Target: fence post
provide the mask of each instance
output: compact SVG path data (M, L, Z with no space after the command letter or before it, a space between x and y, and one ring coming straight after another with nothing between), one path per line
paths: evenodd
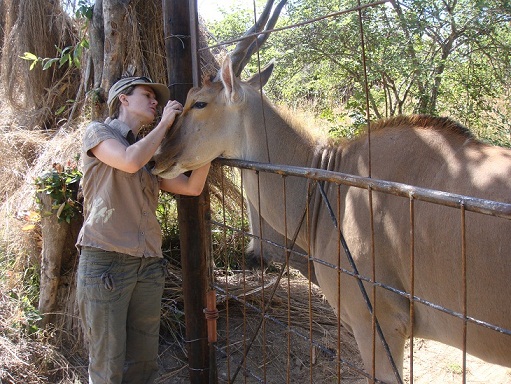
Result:
M206 217L209 213L209 194L207 186L201 196L197 197L177 196L180 234L180 243L182 268L187 350L188 354L190 384L197 384L208 383L209 356L206 319L203 311L206 306L207 278L207 267L210 256L210 239ZM184 103L188 91L192 86L199 70L196 65L192 66L192 61L197 64L198 60L192 60L192 55L196 54L192 48L197 46L192 40L197 37L197 17L190 17L196 10L196 0L163 0L164 33L167 62L168 83L170 87L171 98Z

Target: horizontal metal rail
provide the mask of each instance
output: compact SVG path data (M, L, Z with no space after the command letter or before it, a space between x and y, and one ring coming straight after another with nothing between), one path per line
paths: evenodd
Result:
M313 168L255 162L236 159L217 158L214 162L219 165L261 172L272 173L286 177L299 177L321 182L326 182L359 188L398 196L413 200L427 202L439 205L496 217L511 219L511 204L507 203L419 187L401 183L342 173ZM343 274L354 277L359 281L381 288L407 298L413 303L418 303L462 320L465 324L470 323L487 328L507 336L511 336L511 330L467 315L465 310L460 312L447 308L415 295L413 292L407 292L382 283L359 273L355 270L351 271L329 263L316 257L317 256L294 251L267 239L263 239L254 234L246 233L249 237L298 255L309 261L327 266ZM263 317L281 325L291 332L310 341L314 345L325 352L324 348L298 331L294 331L281 322L247 303L244 304L256 311L261 313ZM212 224L229 229L234 232L244 232L223 223L212 221ZM354 367L341 358L340 363L345 364L351 369L369 378L366 373ZM224 292L231 299L243 301L234 296ZM216 288L221 290L221 286Z
M441 191L425 188L413 186L406 184L337 172L311 168L284 165L264 163L233 159L218 158L214 161L219 164L229 166L283 175L303 177L320 181L326 181L395 195L408 198L412 197L416 200L428 202L460 209L463 205L464 210L508 219L511 219L511 204Z

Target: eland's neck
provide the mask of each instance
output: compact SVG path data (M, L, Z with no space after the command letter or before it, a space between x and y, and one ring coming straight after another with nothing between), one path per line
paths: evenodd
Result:
M250 119L244 119L246 125L245 130L246 136L244 142L246 143L244 159L258 162L305 167L310 167L313 163L313 159L317 154L316 143L309 134L299 127L290 124L288 119L284 117L268 104L263 113L252 113ZM260 209L260 214L273 228L282 234L286 233L291 237L300 225L307 202L307 179L295 177L282 178L282 176L264 172L257 174L251 171L244 173L244 185L247 198L256 209ZM296 244L303 246L306 245L306 224L303 224Z
M262 109L247 115L245 122L246 145L244 157L248 160L278 164L301 166L310 166L314 152L314 148L315 144L307 133L295 124L292 123L265 101L264 114Z

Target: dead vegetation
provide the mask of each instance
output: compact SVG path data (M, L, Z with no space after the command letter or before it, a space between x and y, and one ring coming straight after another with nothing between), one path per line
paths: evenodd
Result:
M66 47L76 44L78 36L75 26L70 18L62 9L59 2L21 0L21 1L4 0L2 5L5 10L5 34L1 61L4 96L16 111L14 123L28 130L37 130L41 128L54 129L58 124L59 117L55 112L70 99L75 99L78 87L80 74L78 68L65 65L59 68L56 64L47 70L42 70L42 65L38 65L30 71L30 63L19 59L27 52L31 52L42 58L52 58L59 54L55 47Z
M30 70L30 63L19 58L26 52L31 52L42 58L58 57L57 47L73 46L79 41L83 26L71 20L58 1L0 0L1 37L0 134L0 270L0 378L1 383L73 383L86 382L86 347L77 314L74 297L76 254L71 237L60 276L58 308L50 325L42 327L37 309L42 243L41 229L37 213L34 179L56 163L63 164L75 160L79 153L82 134L94 111L94 92L87 92L101 85L101 74L93 73L91 53L82 57L81 68L55 65L44 71L40 63ZM154 21L161 18L161 3L140 1L130 2L127 12L128 28L123 38L129 42L122 70L151 76L155 81L166 82L166 72L162 24ZM182 300L179 285L166 290L162 323L166 337L182 344L179 309ZM217 64L209 52L205 51L201 59L205 73L213 72Z

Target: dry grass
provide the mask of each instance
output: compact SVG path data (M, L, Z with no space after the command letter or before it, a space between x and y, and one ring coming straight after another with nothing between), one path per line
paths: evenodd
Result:
M32 384L54 383L69 384L85 382L86 372L83 362L73 361L74 355L59 351L51 341L51 333L48 337L47 332L41 332L36 335L28 336L9 322L20 318L21 314L16 314L17 308L14 304L12 299L3 297L0 300L0 357L0 381L4 384L17 384L21 383Z
M50 69L43 71L40 64L30 71L30 63L19 58L26 52L30 52L41 58L52 58L58 55L55 46L63 48L77 43L77 34L70 18L62 9L59 2L20 0L21 1L4 0L4 5L8 10L8 20L5 33L6 34L2 51L2 81L5 85L6 92L5 96L17 110L17 120L28 129L46 128L56 125L58 117L53 113L68 100L75 98L79 82L79 72L76 68L60 67L54 66Z
M76 155L79 144L80 128L70 134L62 131L54 135L35 130L27 130L14 126L9 120L9 108L1 104L4 113L0 122L0 190L1 194L0 245L0 264L2 271L0 275L0 382L5 383L77 383L85 374L83 355L72 349L76 338L59 327L40 329L37 324L38 314L34 307L38 292L37 281L41 244L40 230L37 225L30 231L23 230L30 212L35 210L35 195L34 178L54 162L65 162Z

